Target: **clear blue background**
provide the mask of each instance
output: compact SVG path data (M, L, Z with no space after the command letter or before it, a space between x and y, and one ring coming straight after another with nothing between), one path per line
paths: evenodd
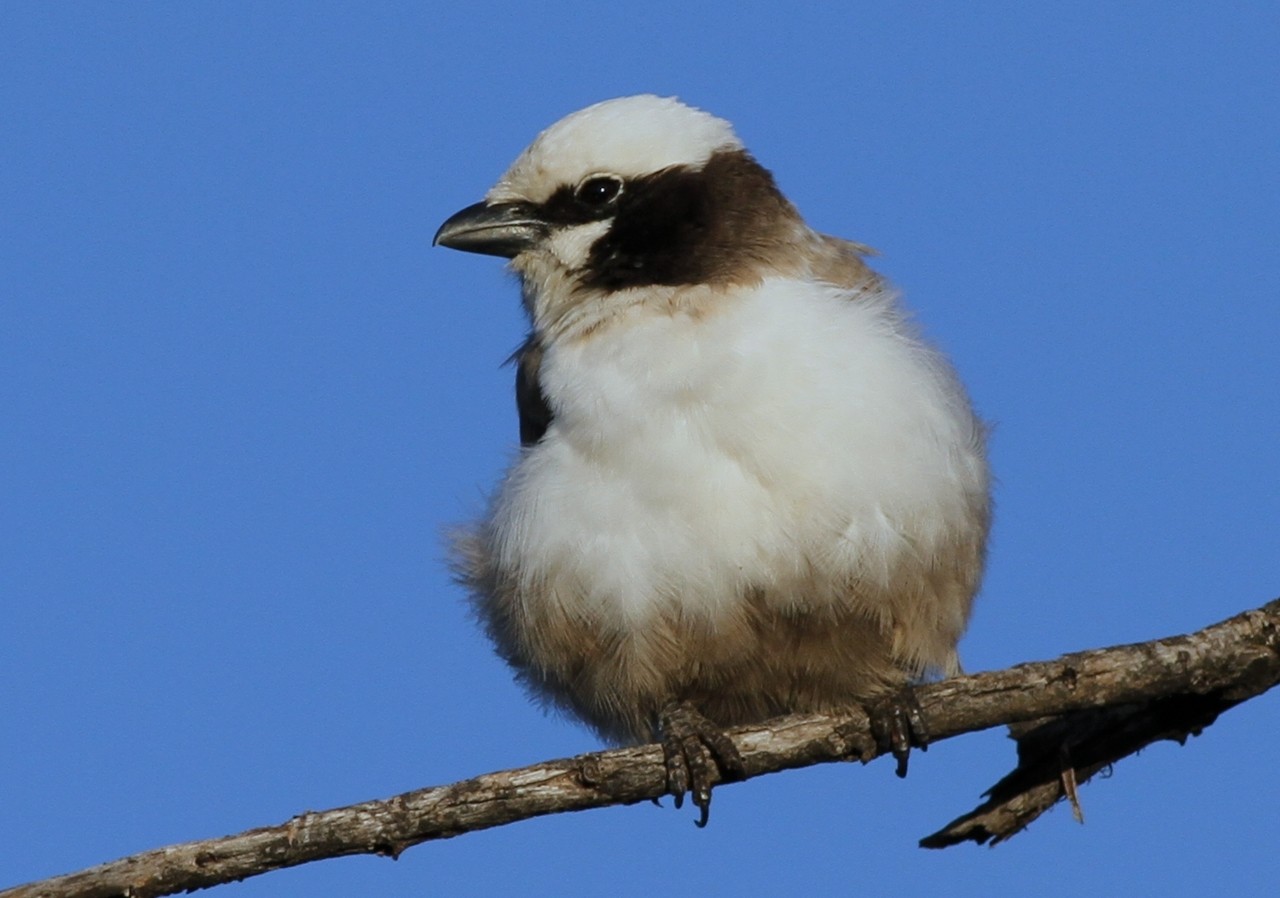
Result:
M627 8L565 3L4 3L0 20L0 885L11 885L163 845L281 821L291 816L598 747L589 733L530 707L470 621L442 560L441 531L476 512L516 442L510 371L499 366L523 333L515 290L497 261L428 247L438 222L480 195L540 128L591 101L645 90L676 95L728 118L816 227L874 245L930 333L953 355L994 433L999 505L988 580L962 653L972 670L1194 629L1280 594L1280 190L1280 16L1274 3L862 3L819 6L651 2ZM328 861L220 888L223 896L725 894L1269 894L1280 874L1275 695L1239 708L1188 746L1158 745L1084 789L1085 827L1060 808L1007 846L924 852L914 842L968 807L1011 763L1009 743L995 731L938 745L899 783L888 764L825 766L719 790L709 830L695 831L691 814L646 805L547 818L410 849L397 863L368 857Z

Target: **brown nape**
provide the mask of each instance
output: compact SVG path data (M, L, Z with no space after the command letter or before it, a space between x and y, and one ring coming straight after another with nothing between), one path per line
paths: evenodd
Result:
M717 152L701 170L678 166L627 181L608 232L594 244L579 279L585 288L610 291L645 286L715 285L737 282L768 267L773 259L794 252L795 242L803 227L799 214L776 187L773 177L744 150ZM547 206L560 205L554 196Z

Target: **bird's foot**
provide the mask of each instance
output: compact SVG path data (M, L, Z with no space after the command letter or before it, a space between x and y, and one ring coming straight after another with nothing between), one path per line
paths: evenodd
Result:
M867 706L872 732L880 749L891 753L897 762L896 773L899 778L906 776L911 747L917 747L926 752L930 737L923 711L912 686L908 684Z
M723 730L700 713L689 702L674 702L664 707L659 716L659 728L664 757L668 791L673 795L677 809L682 806L685 793L689 793L700 814L696 826L705 828L709 815L713 778L722 783L745 777L745 766L736 746Z

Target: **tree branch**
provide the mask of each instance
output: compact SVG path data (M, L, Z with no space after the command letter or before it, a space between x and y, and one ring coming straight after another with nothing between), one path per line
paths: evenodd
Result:
M992 789L988 803L921 842L927 847L1007 839L1097 771L1160 738L1184 739L1211 724L1222 711L1265 692L1280 681L1280 599L1189 635L1084 652L923 686L916 691L934 741L1010 723L1019 746L1019 766ZM0 898L143 898L199 889L325 858L367 853L395 857L413 845L542 815L649 800L664 795L665 777L660 748L644 746L588 754L480 776L473 779L327 811L304 813L280 825L152 850L82 871L4 890ZM854 711L840 716L793 716L730 732L744 759L748 778L823 762L872 759L880 754L865 713Z

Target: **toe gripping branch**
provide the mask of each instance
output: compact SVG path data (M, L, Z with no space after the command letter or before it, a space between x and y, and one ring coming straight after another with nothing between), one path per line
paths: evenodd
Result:
M687 792L700 813L696 825L703 828L708 823L713 784L745 779L745 765L735 745L722 728L708 719L688 702L671 702L659 713L658 732L663 751L667 790L673 797L677 808L681 808ZM928 749L929 733L924 714L913 687L907 685L867 707L873 734L880 751L892 754L897 763L896 775L906 777L911 748Z
M912 686L907 685L877 702L868 705L867 709L873 734L880 750L891 753L897 762L896 773L899 778L906 777L911 747L918 747L922 752L927 750L930 736L921 705Z
M681 808L686 791L700 812L696 825L701 828L708 822L713 783L718 782L731 782L745 777L745 766L737 748L721 727L710 721L687 702L673 702L665 707L659 715L659 731L666 771L667 789L674 797L676 807Z

